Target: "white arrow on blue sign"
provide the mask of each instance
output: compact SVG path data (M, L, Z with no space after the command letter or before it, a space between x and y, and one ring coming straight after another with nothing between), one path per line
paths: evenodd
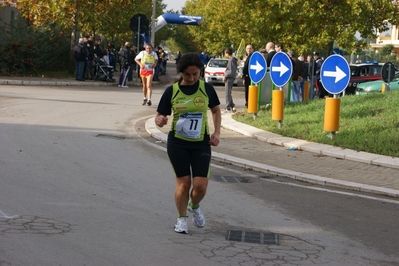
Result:
M320 72L320 79L326 91L332 94L338 94L345 90L350 80L351 73L349 65L345 58L343 56L336 54L330 56L326 59L322 65Z
M258 83L263 80L266 74L267 70L267 64L264 56L259 52L255 52L251 55L249 63L249 76L253 83Z
M282 52L277 52L273 57L271 61L270 68L270 76L273 83L278 87L283 87L289 80L292 74L293 69L292 62L288 55L286 53Z

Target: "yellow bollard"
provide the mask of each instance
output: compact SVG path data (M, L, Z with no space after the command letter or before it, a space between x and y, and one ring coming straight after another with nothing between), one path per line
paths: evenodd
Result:
M256 86L249 86L248 97L248 113L257 113L258 110L257 109L258 89L258 87Z
M324 126L324 130L327 131L331 131L333 132L338 131L339 127L339 123L340 103L340 98L325 98L325 107Z
M277 120L282 121L283 119L284 100L284 91L282 90L273 90L272 93L272 120Z
M384 93L390 91L390 84L382 83L382 88L381 92Z
M302 95L303 102L304 101L309 99L309 81L305 81L304 84L304 95Z

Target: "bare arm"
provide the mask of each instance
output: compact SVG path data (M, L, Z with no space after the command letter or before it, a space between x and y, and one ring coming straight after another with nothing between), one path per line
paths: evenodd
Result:
M216 146L219 144L220 140L221 120L221 111L219 106L220 105L216 106L211 109L214 126L214 132L210 137L210 145L215 146Z

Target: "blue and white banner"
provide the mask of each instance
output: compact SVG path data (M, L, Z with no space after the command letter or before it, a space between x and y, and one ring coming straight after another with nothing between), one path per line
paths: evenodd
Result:
M200 22L204 19L200 16L194 16L178 14L167 13L162 15L157 18L157 22L154 30L155 32L162 28L164 26L168 24L192 25L198 26Z

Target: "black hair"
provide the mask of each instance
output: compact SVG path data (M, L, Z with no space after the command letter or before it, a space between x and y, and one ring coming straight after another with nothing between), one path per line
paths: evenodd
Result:
M277 43L276 42L275 47L280 47L282 51L283 50L284 52L284 45L281 43Z
M232 55L233 53L233 49L230 47L229 47L225 49L225 53L229 54L227 55Z
M181 57L177 65L177 69L179 73L180 73L184 72L187 68L191 66L195 66L199 68L201 70L204 68L204 64L197 53L190 52L183 55ZM178 80L179 84L183 79L183 78L181 75L180 78Z
M204 64L197 53L190 52L183 55L181 57L178 63L177 68L178 72L180 73L187 69L190 66L196 66L200 69L204 68Z

